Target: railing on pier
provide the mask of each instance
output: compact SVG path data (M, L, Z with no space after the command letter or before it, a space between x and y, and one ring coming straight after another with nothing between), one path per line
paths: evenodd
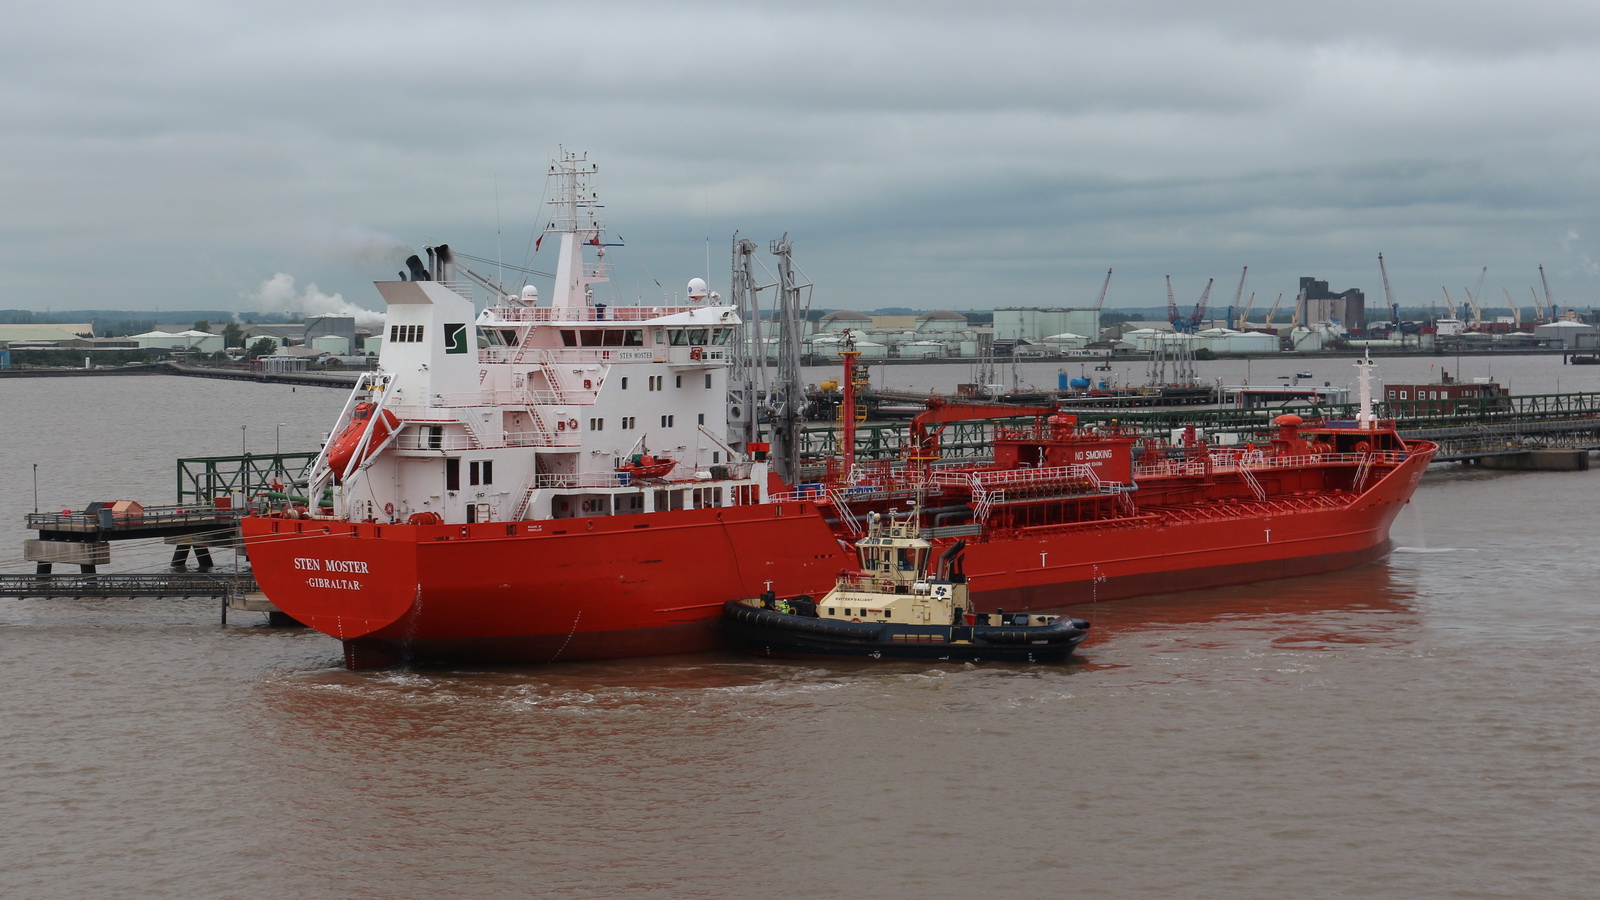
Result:
M109 505L92 510L64 510L60 512L33 512L26 515L27 528L45 532L75 533L138 532L180 532L213 527L230 530L246 510L229 506L220 508L210 504L180 505L171 506L145 506L136 511L119 512Z
M0 597L27 598L205 597L211 598L240 596L259 590L250 573L213 573L176 572L159 574L120 575L104 574L0 574Z

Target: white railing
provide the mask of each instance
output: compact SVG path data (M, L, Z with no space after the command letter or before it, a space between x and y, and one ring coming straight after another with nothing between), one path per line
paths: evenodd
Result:
M575 431L537 432L506 432L497 444L492 437L480 440L471 435L458 432L445 432L435 436L424 427L406 429L393 441L396 449L407 450L459 451L482 449L498 446L511 447L581 447L581 434Z
M531 474L523 478L516 495L519 498L511 517L512 521L520 521L525 517L531 503L535 480L537 476Z
M1267 500L1267 493L1264 487L1248 466L1240 466L1238 470L1240 474L1258 500Z
M1403 451L1377 451L1360 453L1299 454L1290 456L1264 456L1252 461L1247 455L1236 461L1230 456L1224 465L1213 462L1212 469L1218 472L1232 472L1246 467L1257 470L1320 467L1330 465L1363 465L1397 466L1410 459L1411 453ZM1190 474L1197 474L1204 470L1204 461L1196 459L1172 459L1149 465L1135 466L1135 478Z
M1123 492L1128 488L1124 484L1103 481L1092 466L1079 464L1069 466L982 472L937 471L932 473L934 483L967 487L976 495L981 490L992 490L1035 486L1044 487L1060 485L1076 481L1083 482L1094 492L1103 493Z
M535 476L533 485L534 489L613 488L627 486L628 478L627 473L543 473Z
M507 323L576 323L599 322L641 322L704 308L689 306L615 306L570 308L497 306L489 309L490 319L484 324Z
M504 437L506 447L581 447L580 431L548 431L507 432Z

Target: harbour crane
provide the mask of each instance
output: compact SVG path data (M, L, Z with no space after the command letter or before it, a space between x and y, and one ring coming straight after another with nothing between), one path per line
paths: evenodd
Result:
M1513 320L1513 330L1521 332L1520 306L1514 301L1509 292L1509 290L1503 287L1503 291L1510 307L1511 313Z
M1542 263L1538 267L1544 292L1544 300L1549 309L1550 321L1555 322L1558 318L1558 309L1552 297L1547 278Z
M1477 302L1473 291L1464 288L1466 295L1466 304L1470 308L1472 315L1472 325L1474 329L1480 328L1482 324L1481 310Z
M1187 318L1178 313L1170 275L1166 276L1168 300L1168 317L1176 332L1191 333L1197 330L1205 315L1209 296L1214 282L1214 278L1209 280L1192 313Z
M1100 340L1102 330L1100 316L1103 304L1107 296L1112 275L1112 271L1109 267L1102 288L1093 306L1096 317L1094 325L1094 340Z
M1270 330L1273 326L1275 315L1279 308L1284 294L1280 292L1274 302L1266 318L1265 327Z
M1535 315L1535 322L1538 324L1543 324L1547 321L1545 315L1545 311L1534 288L1530 286L1530 295Z
M1398 306L1393 296L1386 270L1382 253L1380 251L1378 258L1386 300L1391 313L1391 324L1398 326L1399 322Z
M1232 310L1237 308L1242 297L1248 270L1247 265L1242 268L1241 276L1234 300L1230 307L1230 319L1232 318L1231 314Z
M1459 319L1462 317L1458 313L1457 305L1451 296L1450 296L1446 287L1442 287L1448 312L1448 318Z
M1235 330L1245 331L1248 321L1248 316L1256 296L1256 292L1252 292L1238 316L1235 326Z

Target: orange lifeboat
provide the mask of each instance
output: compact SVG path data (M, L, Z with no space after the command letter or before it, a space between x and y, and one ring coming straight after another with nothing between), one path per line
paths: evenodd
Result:
M400 426L400 419L387 409L374 421L372 416L378 405L371 402L363 402L356 405L350 422L331 443L328 452L327 461L337 483L341 482L343 475L354 461L358 463L384 443L392 432ZM371 437L359 458L355 454L370 425Z
M664 477L675 467L677 461L666 458L659 458L647 454L634 457L630 462L617 466L617 471L628 475L629 483L636 483L644 479L656 479Z

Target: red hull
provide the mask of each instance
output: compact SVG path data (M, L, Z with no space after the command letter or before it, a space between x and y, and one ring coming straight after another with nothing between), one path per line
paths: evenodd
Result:
M852 558L814 502L787 503L539 522L414 526L265 518L245 519L244 532L256 577L266 595L287 615L344 641L352 667L402 660L563 661L692 652L716 647L722 601L772 588L785 593L824 593ZM1413 490L1432 453L1419 453L1359 495L1334 505L1277 504L1272 510L1204 517L1152 513L1130 519L1021 531L968 544L965 566L980 606L1036 611L1122 597L1325 572L1370 562L1388 553L1390 524Z

